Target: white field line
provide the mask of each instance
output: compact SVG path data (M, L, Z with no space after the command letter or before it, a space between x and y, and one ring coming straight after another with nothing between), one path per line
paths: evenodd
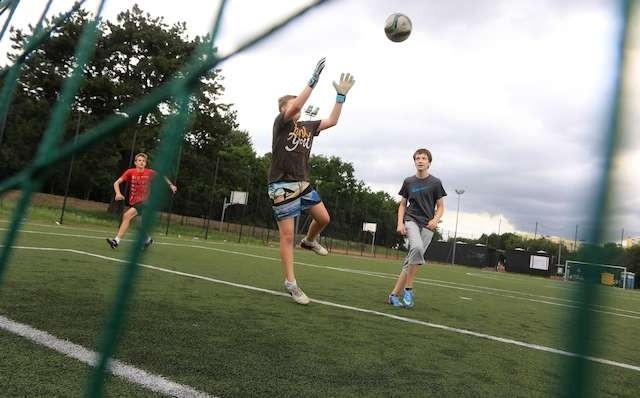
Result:
M539 303L569 308L583 308L579 305L567 304L550 301L549 300L567 301L580 304L572 300L545 296L541 296L527 293L494 288L471 285L423 278L416 278L414 282L426 285L468 291L495 296ZM396 279L397 275L373 271L366 271L344 268L320 265L302 262L296 262L294 263L310 267L377 277L388 279ZM166 243L158 243L164 245L204 249L245 256L275 261L280 261L279 259L270 257L217 248L210 248L203 246L182 244ZM593 308L587 309L593 312L634 319L640 319L640 312L609 307L601 306L596 307L612 309L614 311L606 311ZM545 300L517 296L513 294L518 294L544 298ZM637 315L630 315L619 312L628 312ZM503 292L512 294L500 294L493 291Z
M538 295L524 292L473 285L469 284L416 277L415 283L445 288L469 291L498 297L509 298L568 308L582 308L579 301L562 298ZM154 245L160 245L201 249L273 261L280 261L278 258L225 249L204 246L200 245L162 242L154 242ZM395 279L398 275L374 271L364 271L338 267L326 266L302 262L294 262L297 264L315 268L332 270L342 272L352 273L389 279ZM612 307L597 305L596 304L586 310L598 313L634 319L640 319L640 312ZM103 239L105 238L80 235L26 230L20 232L28 233L69 237L74 237L90 239ZM566 304L553 301L561 301L575 304ZM539 297L539 299L530 298L521 296ZM605 311L606 308L611 311ZM597 309L593 307L602 308Z
M478 275L470 272L466 272L465 274L470 276L474 276L480 278L493 280L500 281L501 279L494 276L490 276ZM514 279L515 280L519 281L520 280Z
M105 233L105 231L89 229L90 228L69 227L57 224L43 224L32 222L27 222L22 225L29 225L38 226L46 228L65 229L80 231L101 233ZM480 270L476 272L491 274L495 277L487 279L508 279L525 283L528 281L528 276L511 274L506 275L501 273L497 275L490 271ZM628 291L615 292L618 295L625 295L620 298L637 301L640 301L640 297L630 297L630 295L635 295L640 296L640 291ZM578 288L574 286L568 286L550 285L546 284L541 287L574 292ZM222 242L210 241L204 241L210 244L217 245L236 245L240 246L242 244L229 241ZM381 259L360 257L350 257L356 260L361 260L382 261ZM103 239L103 237L99 237L84 235L74 235L72 236L90 239ZM23 231L21 232L48 234L56 235L55 233L40 231ZM166 236L162 239L173 240L177 240L181 241L184 239ZM476 273L465 273L472 276L483 277ZM8 224L10 221L0 219L0 223ZM565 299L550 297L553 299L571 301ZM263 249L272 250L279 250L266 247ZM123 241L133 241L124 238ZM455 283L453 282L441 281L445 283ZM0 230L8 230L5 228L0 228ZM57 235L68 236L64 234L57 234ZM520 293L524 295L529 293ZM538 296L542 298L547 296ZM478 288L486 288L481 286ZM344 256L342 254L337 255Z
M567 304L550 301L499 293L474 288L451 285L444 285L440 283L434 283L424 279L416 278L413 282L425 285L441 287L484 294L494 296L538 303L568 308L583 308L579 305ZM586 310L598 313L622 317L634 319L640 319L640 316L624 314L616 312L607 311L591 308ZM365 275L374 276L389 279L396 279L397 277L382 273L366 272L358 272ZM636 312L623 310L612 308L616 311Z
M433 279L421 278L417 277L415 282L433 286L455 289L464 290L501 297L528 301L571 308L581 308L580 305L573 305L553 302L547 300L554 300L580 304L578 301L554 297L537 295L529 293L502 289L446 281ZM398 275L380 272L357 270L345 268L320 265L302 262L296 262L294 263L310 267L364 275L382 277L390 279L396 279ZM216 248L211 248L199 245L168 243L158 243L161 245L203 249L256 258L274 261L281 261L277 258L240 252L231 250ZM595 312L619 316L640 319L640 316L626 315L618 312L626 312L633 314L640 315L640 312L635 311L597 305L592 306L617 311L613 312L594 309L588 309ZM541 298L546 300L540 300L523 297L515 296L512 294L517 294ZM492 292L493 291L505 293L510 293L510 295L505 295Z
M468 284L444 281L417 277L414 281L422 284L469 291L501 297L528 301L545 304L565 307L570 308L582 308L579 301L554 297L538 295L524 292L473 285ZM593 308L587 309L594 312L636 319L640 319L640 316L629 315L620 313L621 312L640 315L640 312L605 306L595 304L591 306L615 311L606 311ZM397 278L397 276L390 274L379 272L363 271L370 275L378 275L382 277ZM512 294L517 294L525 296L537 297L541 299L536 299L527 297L515 296ZM576 304L567 304L550 301L548 300L562 301ZM503 293L512 293L510 294L501 294Z
M84 347L56 337L46 332L12 320L0 315L0 328L6 331L25 338L35 343L53 350L91 366L96 366L99 354ZM109 360L108 370L114 375L132 383L161 394L174 397L212 397L189 386L176 383L161 376L153 374L117 360Z
M523 283L528 283L529 275L521 274L518 276L512 273L505 275L507 273L498 273L494 271L478 270L475 272L467 272L466 275L467 275L479 278L499 280L510 280ZM553 285L546 283L539 286L541 287L551 289L561 290L573 292L581 288L577 285L573 285L564 283L560 285L557 284ZM621 294L627 296L621 298L640 301L638 298L628 297L628 295L636 293L630 290L619 289L621 290L613 289L608 293ZM540 276L535 277L539 279L544 278ZM486 274L488 275L481 275L481 273ZM551 282L550 278L548 282Z
M502 274L497 275L493 272L479 270L478 272L493 274L491 278L484 277L487 279L494 279L499 280L508 279L520 282L526 283L528 280L526 275L516 275L512 274L508 275ZM60 225L33 223L35 222L28 222L23 225L29 225L38 226L46 228L67 229L89 232L104 233L104 231L90 229L86 228L70 227ZM103 237L98 237L86 235L69 235L40 231L25 231L21 232L47 234L63 236L71 236L92 239L103 239ZM640 292L628 291L616 292L622 299L636 301L640 301L640 297L629 297L634 294L640 296ZM546 284L541 286L545 288L574 292L579 288L575 286L563 286ZM513 293L571 302L576 301L565 299L531 294L522 292L509 291ZM229 241L220 242L212 241L202 241L214 245L233 245L241 246L241 244ZM619 311L640 314L640 312L631 311L603 306L595 305L595 307L610 308ZM372 258L351 257L356 260L372 260L381 261L380 259ZM183 238L175 238L166 236L162 239L183 241ZM467 275L479 277L483 278L480 274L466 272ZM492 289L488 287L469 285L475 287L485 289ZM443 283L458 284L454 282L438 281ZM9 221L4 220L0 220L0 223L9 223ZM265 247L266 250L279 250ZM123 239L123 241L132 241L134 240ZM197 246L200 248L208 249L209 248ZM0 230L8 230L5 228L0 228ZM170 243L160 243L164 245ZM241 255L244 253L236 253ZM341 253L337 255L343 256Z
M105 236L95 236L75 234L63 233L50 232L30 230L21 230L19 231L25 233L40 234L58 236L78 237L81 238L99 240L103 240L107 237L113 236L113 231L109 232L87 229L81 229L82 231L99 233L103 233ZM31 223L28 225L39 226L49 228L63 229L80 230L77 228L61 226L53 226L42 224ZM232 242L226 242L206 241L210 244L215 245L222 245L235 244ZM172 240L177 240L182 241L183 239L179 238L167 237L163 236L163 239ZM133 242L133 239L122 239L122 241L127 242ZM0 228L0 231L7 231L7 228Z
M330 302L323 300L311 299L312 302L332 307L344 309L362 313L374 315L451 332L522 347L534 350L557 354L564 356L581 358L593 362L640 372L640 366L580 354L541 345L528 343L520 341L448 326L382 312ZM243 284L231 282L203 276L140 263L139 266L145 268L153 270L186 277L249 290L279 296L283 296L288 297L289 295L285 293ZM83 255L120 263L127 263L127 261L119 259L83 251L71 249L47 248L15 246L16 249L48 251L65 252Z

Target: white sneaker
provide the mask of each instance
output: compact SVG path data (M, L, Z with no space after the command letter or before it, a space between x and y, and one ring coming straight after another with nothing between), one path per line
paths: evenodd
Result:
M305 249L314 251L315 253L319 255L324 256L328 255L328 253L327 249L322 246L321 244L316 241L311 241L304 238L300 243L300 247Z
M310 300L302 290L296 285L289 287L285 284L284 288L292 297L293 299L296 303L305 305L309 304Z

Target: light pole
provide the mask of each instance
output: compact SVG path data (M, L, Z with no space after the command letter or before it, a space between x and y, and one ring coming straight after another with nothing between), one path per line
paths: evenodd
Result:
M457 231L459 215L460 205L460 201L461 195L466 191L462 189L455 189L455 191L458 196L457 209L456 216L456 220L454 234L453 248L451 264L454 265L455 263L456 241L457 239Z
M67 202L68 195L73 166L74 160L74 155L72 155L69 166L67 177L63 202L60 216L58 224L62 224ZM77 120L75 133L74 138L74 144L76 143L78 135L80 128L81 119L83 114L78 110L78 116Z

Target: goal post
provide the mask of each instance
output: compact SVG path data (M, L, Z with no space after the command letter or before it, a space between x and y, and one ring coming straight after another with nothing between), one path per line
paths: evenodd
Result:
M628 288L627 283L627 268L622 266L575 261L567 260L565 264L564 279L570 281L589 281L607 286L618 287L625 289Z

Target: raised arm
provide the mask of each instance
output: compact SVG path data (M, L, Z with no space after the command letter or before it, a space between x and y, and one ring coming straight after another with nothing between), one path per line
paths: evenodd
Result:
M330 115L327 119L322 120L319 126L319 130L323 130L332 127L336 125L339 119L342 109L343 104L346 99L346 95L351 88L355 82L353 76L348 73L342 73L340 79L340 83L333 82L334 87L337 93L336 98L336 102L332 111Z
M300 112L311 94L313 89L317 83L319 79L321 73L324 68L326 59L324 57L319 60L307 85L297 97L289 102L284 112L284 120L286 121L291 120L294 116Z

